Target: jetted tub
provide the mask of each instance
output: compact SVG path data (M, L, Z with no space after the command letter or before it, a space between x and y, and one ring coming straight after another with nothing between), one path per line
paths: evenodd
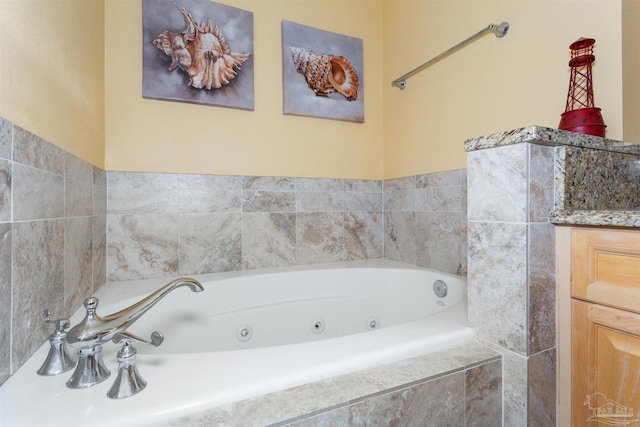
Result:
M112 373L109 379L89 389L73 390L64 386L72 371L53 377L40 377L35 373L46 357L49 345L45 343L0 389L0 426L77 426L137 426L197 413L217 406L364 369L417 356L471 341L474 333L467 325L465 279L388 260L368 260L341 263L191 276L202 282L205 292L194 293L184 286L170 293L127 330L147 340L155 329L163 333L165 340L159 348L138 344L138 370L148 383L146 389L131 398L111 400L106 395L117 373L116 354L120 345L105 343L103 353L105 363ZM107 284L95 294L101 300L96 312L103 317L130 305L170 281L164 278ZM80 321L85 314L82 308L71 319L72 326ZM446 286L446 296L438 297L433 289L440 291Z

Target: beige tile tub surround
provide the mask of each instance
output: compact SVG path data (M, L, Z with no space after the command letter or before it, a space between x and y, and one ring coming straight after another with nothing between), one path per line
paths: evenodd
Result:
M275 177L224 176L148 173L108 172L107 253L107 281L169 276L180 274L196 274L383 257L383 190L381 181Z
M41 310L49 308L55 317L69 315L79 307L82 300L106 281L371 258L387 257L442 271L464 275L466 271L466 171L462 170L414 176L386 182L366 180L107 172L94 167L0 117L0 263L7 266L0 271L0 288L7 297L0 300L2 326L0 354L0 383L5 381L51 333L50 327L39 322ZM398 187L407 181L410 187Z

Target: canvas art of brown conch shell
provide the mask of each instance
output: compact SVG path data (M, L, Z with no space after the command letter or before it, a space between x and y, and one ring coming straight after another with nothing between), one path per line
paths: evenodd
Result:
M165 30L153 40L153 44L171 58L170 71L178 68L186 72L190 78L189 85L199 89L216 89L228 84L237 76L242 64L250 58L251 53L237 53L231 52L230 46L217 26L212 24L211 20L198 24L187 10L180 6L176 5L183 14L186 26L182 32L173 32Z
M308 86L317 96L327 96L331 93L337 92L341 94L349 101L353 101L357 99L359 83L357 72L349 60L343 57L329 54L318 54L310 50L302 48L289 46L293 62L295 64L297 72L304 76Z

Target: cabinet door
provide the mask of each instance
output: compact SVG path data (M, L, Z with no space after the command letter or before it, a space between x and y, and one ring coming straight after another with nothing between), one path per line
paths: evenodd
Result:
M633 311L640 313L640 232L636 231L602 230L584 230L578 229L572 231L571 251L572 255L572 296L583 299Z
M572 344L572 422L574 426L637 426L640 414L640 314L573 299L572 304L573 329Z

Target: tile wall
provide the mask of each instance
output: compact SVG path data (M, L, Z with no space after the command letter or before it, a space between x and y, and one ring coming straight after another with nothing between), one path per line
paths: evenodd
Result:
M466 275L466 178L465 169L386 181L273 177L197 175L108 172L107 245L107 281L125 280L187 274L193 274L385 257L454 274Z
M105 283L106 270L105 256L106 240L106 173L0 117L0 385L21 366L52 332L52 326L40 321L43 309L49 309L54 319L70 316L81 304L84 298Z
M468 312L470 324L480 339L503 354L504 425L555 425L555 380L556 376L555 309L555 229L548 219L554 204L554 147L523 143L468 152L468 242L469 250L468 293Z
M108 172L107 245L107 281L122 280L318 263L383 257L383 181L272 177L196 175Z
M385 232L384 237L385 257L396 260L457 275L466 276L467 266L467 178L466 169L450 171L385 180Z

